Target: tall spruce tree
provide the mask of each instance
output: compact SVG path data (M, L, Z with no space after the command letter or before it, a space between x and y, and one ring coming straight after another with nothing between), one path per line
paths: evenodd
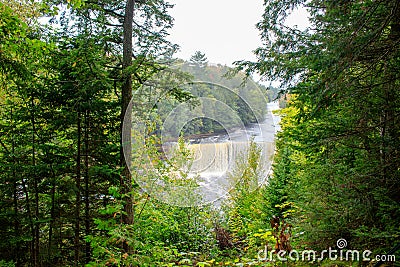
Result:
M208 62L207 58L205 54L199 51L196 51L194 55L190 57L190 62L193 66L201 68L205 68L206 67Z

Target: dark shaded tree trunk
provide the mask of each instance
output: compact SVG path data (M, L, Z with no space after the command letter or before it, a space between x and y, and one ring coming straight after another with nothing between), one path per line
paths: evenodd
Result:
M11 147L12 152L13 164L12 168L13 190L13 194L14 216L15 216L14 225L15 237L19 237L21 235L20 230L20 223L18 219L19 218L18 211L19 204L18 201L18 192L19 194L18 188L17 175L16 173L17 161L15 157L15 144L14 137L12 137L12 149ZM21 266L20 259L20 246L21 242L18 242L16 248L15 254L16 258L16 261L15 266L17 267ZM12 115L12 110L11 112L11 117ZM11 136L14 136L14 132L13 135Z
M34 233L33 240L34 238L33 251L33 258L34 266L40 266L39 260L40 248L40 223L38 222L39 218L39 201L38 176L35 170L36 162L36 145L35 147L36 140L35 136L36 132L35 113L34 111L35 105L33 95L31 98L31 115L32 137L32 155L31 162L33 170L32 174L34 191L35 199L35 216L34 229Z
M33 221L29 194L26 183L24 178L21 179L21 180L23 192L24 192L26 205L26 211L28 218L30 230L32 234L32 239L35 239L34 238L34 223ZM34 255L34 244L33 240L30 243L30 251L33 258Z
M49 262L51 262L51 257L53 249L52 247L53 245L53 231L55 220L56 220L55 215L55 204L56 184L56 176L52 166L51 167L52 176L51 193L51 199L50 218L49 226L48 241L48 252L47 250L48 258Z
M81 131L82 133L81 124L81 113L78 109L77 118L77 145L76 168L76 176L75 180L76 190L75 218L75 225L74 248L74 262L75 266L79 266L80 256L80 218L81 190L80 186L81 178Z
M90 235L90 210L89 187L89 138L90 122L89 117L90 119L90 111L86 109L85 114L85 134L84 132L85 138L85 159L84 157L85 165L84 181L85 185L85 234L86 236ZM85 249L85 263L89 263L90 259L91 250L89 242L86 242Z

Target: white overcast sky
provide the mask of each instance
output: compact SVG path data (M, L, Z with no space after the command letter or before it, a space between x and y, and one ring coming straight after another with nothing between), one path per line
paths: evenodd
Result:
M241 60L255 60L255 56L251 52L261 45L259 31L255 28L255 24L260 21L263 13L263 0L169 0L170 3L175 4L174 8L170 10L170 14L175 18L174 26L170 32L169 40L181 46L180 50L175 56L187 60L198 50L206 54L209 62L224 64L231 66L234 61ZM307 24L306 16L304 10L292 16L290 24L296 24L302 27Z

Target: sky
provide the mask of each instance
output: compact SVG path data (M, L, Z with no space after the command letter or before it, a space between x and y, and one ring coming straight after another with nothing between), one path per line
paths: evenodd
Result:
M261 45L259 33L255 26L261 20L263 12L263 0L169 0L169 2L176 5L169 12L174 19L174 26L170 32L169 40L181 46L181 50L175 55L179 58L187 60L197 51L204 52L210 63L217 63L232 66L233 61L244 60L256 60L252 52ZM288 23L292 25L296 23L300 27L304 27L308 24L304 10L301 12L297 12L290 18Z

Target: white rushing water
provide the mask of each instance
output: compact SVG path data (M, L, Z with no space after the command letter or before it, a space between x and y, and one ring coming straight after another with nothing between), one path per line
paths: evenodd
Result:
M240 174L241 162L245 161L251 140L255 142L261 151L261 155L259 164L260 169L258 185L265 183L270 172L273 157L275 149L275 135L280 129L279 124L280 118L271 112L279 108L277 102L270 102L267 107L268 110L264 122L251 124L244 130L238 130L228 135L208 137L200 140L196 140L196 144L192 144L188 147L193 153L193 161L190 170L190 175L200 177L199 183L204 203L215 202L226 196L229 190L234 185L230 175L233 173Z

